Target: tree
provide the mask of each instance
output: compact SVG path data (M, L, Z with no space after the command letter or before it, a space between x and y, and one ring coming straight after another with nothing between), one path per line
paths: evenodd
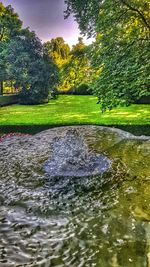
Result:
M51 75L53 74L54 64L46 59L46 55L43 53L43 49L42 45L40 41L36 36L34 32L30 32L27 28L26 30L22 30L22 34L16 37L11 39L7 46L6 60L7 62L7 75L10 80L15 80L17 86L23 88L20 95L21 103L25 103L32 104L41 103L47 99L49 92L49 88L51 80Z
M3 81L6 80L7 75L6 66L5 53L6 55L6 44L2 42L0 42L0 95L4 94L3 93Z
M134 0L130 1L126 0L114 0L116 1L108 0L103 1L95 0L89 0L85 1L77 0L67 0L68 7L66 12L66 16L73 12L78 22L83 33L87 32L89 36L94 33L97 37L96 41L92 49L92 65L95 69L95 74L99 69L99 75L95 75L95 79L93 81L93 90L98 97L103 111L107 108L110 109L119 104L128 104L144 95L149 94L150 86L150 76L149 72L150 64L150 7L149 0Z
M99 28L97 28L98 24L100 23L103 29L103 27L104 27L102 18L104 14L105 10L107 14L107 18L112 18L116 23L122 21L122 18L129 17L134 17L138 18L138 19L143 26L150 30L150 15L149 13L150 9L150 5L148 0L131 0L133 1L125 0L104 0L106 1L100 0L65 0L65 4L67 5L67 8L65 12L65 18L67 18L72 13L74 14L75 18L77 21L83 34L87 33L89 35L99 32ZM112 13L107 12L111 9ZM108 10L105 9L108 8ZM114 15L115 12L115 17Z
M0 4L0 42L9 40L12 37L16 36L21 29L22 27L22 22L19 18L18 14L14 12L14 10L10 5L6 7L1 3Z
M44 50L47 55L49 55L50 59L51 57L52 59L56 65L60 68L67 62L70 54L70 49L69 45L65 43L64 39L62 37L58 37L54 39L52 39L44 44Z
M64 39L62 37L58 37L54 39L50 39L52 40L45 43L44 44L44 52L47 57L51 61L52 61L55 66L55 73L57 73L57 75L53 76L53 81L56 80L57 80L57 86L55 86L53 90L52 89L54 95L58 93L58 91L62 84L63 78L63 74L64 66L69 62L70 58L70 49L69 45L65 43Z
M56 98L58 95L58 90L57 92L58 85L60 81L59 70L58 66L54 63L53 59L49 55L45 49L44 47L43 52L43 58L45 62L48 67L49 71L50 84L49 85L49 96L52 98Z
M21 87L20 99L21 103L29 103L31 104L40 103L48 100L48 95L50 90L52 90L57 82L57 69L51 58L47 56L43 49L41 42L35 34L28 29L22 29L22 23L17 15L11 6L5 7L0 3L0 70L1 94L3 90L3 81L13 81L16 87Z
M4 56L6 48L6 47L5 43L9 41L10 39L11 38L15 36L21 31L22 23L18 16L10 5L6 7L1 3L0 4L0 94L3 94L3 82L6 78L7 74L6 69L6 64Z
M88 51L88 47L83 43L83 39L79 38L77 44L73 46L70 55L70 59L67 64L65 64L63 69L62 72L62 82L60 86L60 91L62 91L66 92L70 91L77 94L80 93L79 90L87 94L88 92L87 90L91 72L91 68L90 68L88 56L87 57Z

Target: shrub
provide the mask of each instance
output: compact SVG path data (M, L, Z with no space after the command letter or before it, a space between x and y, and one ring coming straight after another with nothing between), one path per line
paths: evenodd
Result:
M78 95L92 95L93 93L91 88L86 84L82 84L77 87L72 87L70 90L66 91L58 91L58 94L64 94L62 95L67 94L71 95L69 94Z
M73 94L76 95L92 95L92 91L90 87L86 84L82 84L77 87L73 89Z

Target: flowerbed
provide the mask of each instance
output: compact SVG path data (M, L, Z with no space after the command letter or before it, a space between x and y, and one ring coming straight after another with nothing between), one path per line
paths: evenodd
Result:
M0 137L0 142L2 142L6 140L7 139L9 139L13 137L18 137L16 136L20 137L31 136L30 134L16 133L8 133L10 134L5 134L1 136Z

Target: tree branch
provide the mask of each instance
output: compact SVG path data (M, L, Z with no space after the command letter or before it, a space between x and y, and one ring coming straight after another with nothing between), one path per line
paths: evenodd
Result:
M137 13L138 13L138 14L141 18L147 28L150 30L150 24L146 19L143 13L136 8L134 7L130 4L125 1L127 0L120 0L123 4L131 10Z
M0 34L0 41L2 41L4 34L4 28L2 28Z

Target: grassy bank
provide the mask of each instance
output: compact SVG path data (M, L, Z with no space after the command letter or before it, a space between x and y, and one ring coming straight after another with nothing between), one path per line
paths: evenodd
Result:
M68 95L66 96L61 96L56 100L52 100L47 104L34 106L30 106L16 105L0 108L0 132L3 133L15 131L35 133L48 128L56 126L67 125L87 124L91 124L111 126L117 127L134 133L139 135L144 134L150 135L150 105L132 105L128 107L119 107L111 111L108 111L102 114L100 110L100 106L96 104L97 100L94 96L76 96Z

